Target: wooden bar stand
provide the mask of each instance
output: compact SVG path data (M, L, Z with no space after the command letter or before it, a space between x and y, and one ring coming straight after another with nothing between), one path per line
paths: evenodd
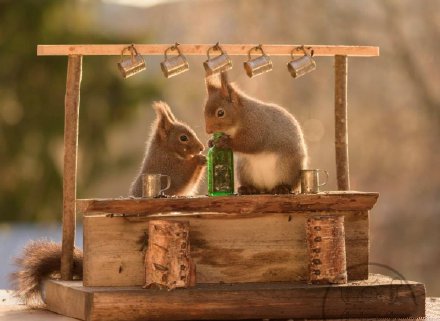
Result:
M369 224L370 212L377 200L379 194L350 191L348 155L347 65L348 57L374 57L379 55L379 47L356 46L305 45L318 57L335 57L335 148L338 191L314 194L264 195L217 197L178 197L151 199L77 199L76 194L80 88L83 57L91 55L119 55L128 44L103 45L38 45L37 55L68 55L65 111L63 209L63 230L61 272L62 281L49 280L44 283L44 299L49 310L82 320L127 320L201 320L357 318L421 317L425 316L425 289L423 284L369 273ZM71 281L76 212L83 214L84 265L82 281ZM280 45L266 44L265 54L289 57L303 54L294 50L300 44ZM134 44L141 55L160 55L173 44ZM179 48L183 55L205 55L211 44L181 44ZM246 56L254 44L221 44L228 54ZM308 284L308 281L323 283L334 284Z

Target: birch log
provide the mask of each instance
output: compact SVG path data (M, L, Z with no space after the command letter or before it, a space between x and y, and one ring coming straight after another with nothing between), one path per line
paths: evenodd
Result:
M149 222L149 230L148 247L145 259L146 282L145 287L156 286L160 288L165 288L169 290L176 288L185 288L195 285L195 266L190 255L189 232L189 221L176 221L154 220Z
M344 216L330 215L332 216L315 216L307 220L306 227L307 238L309 258L309 282L316 284L343 284L347 282L346 254L345 243Z

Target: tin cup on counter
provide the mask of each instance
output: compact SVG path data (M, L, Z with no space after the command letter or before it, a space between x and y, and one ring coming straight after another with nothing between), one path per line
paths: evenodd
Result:
M327 171L326 170L316 169L303 169L305 170L301 170L301 193L306 194L314 194L319 193L319 187L321 187L327 184L329 176ZM325 173L326 178L324 182L320 184L320 173Z
M152 198L156 197L161 196L164 191L170 188L171 183L171 179L170 176L161 174L145 174L143 175L142 176L142 197L147 198ZM162 178L166 176L166 184L165 188L162 188Z

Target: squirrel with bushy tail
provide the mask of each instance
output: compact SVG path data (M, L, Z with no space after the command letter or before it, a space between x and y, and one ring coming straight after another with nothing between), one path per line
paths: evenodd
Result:
M221 132L225 133L214 145L231 148L236 159L236 171L239 185L238 194L257 194L261 193L280 194L287 194L298 189L300 180L300 170L306 168L308 159L306 146L301 128L295 117L283 108L275 104L266 103L246 95L233 84L228 81L227 73L222 72L219 81L218 77L212 76L206 79L206 83L208 94L204 112L206 129L207 133ZM207 143L211 146L215 143L211 140Z
M147 142L145 155L140 169L129 190L129 196L136 197L142 197L142 175L149 173L170 175L171 180L171 187L164 192L168 195L191 195L197 191L206 163L206 158L201 153L204 147L192 129L187 125L177 120L166 103L162 102L156 102L152 105L156 112L157 117L152 127L150 138ZM28 243L23 250L21 256L16 259L17 271L11 275L11 280L16 291L16 296L22 300L25 304L36 307L44 305L41 298L41 285L45 278L60 278L61 244L44 240L39 240ZM75 247L73 259L73 279L82 280L83 262L83 252Z

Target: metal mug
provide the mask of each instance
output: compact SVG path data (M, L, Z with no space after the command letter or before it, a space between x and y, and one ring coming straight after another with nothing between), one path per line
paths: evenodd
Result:
M313 58L312 59L313 53L313 49L311 55L307 52L303 45L301 47L294 49L291 54L293 60L288 63L287 66L288 69L293 78L298 78L316 69L316 64ZM304 54L304 56L300 58L294 60L293 53L294 50L303 50Z
M166 78L170 78L177 75L189 70L189 65L186 59L182 54L178 47L178 43L174 44L176 45L170 47L166 49L165 54L164 52L165 60L160 64L163 73ZM176 50L179 54L170 58L168 56L168 51Z
M169 189L171 184L171 180L170 176L161 174L145 174L143 175L142 176L142 196L145 197L149 198L156 197L160 196L165 190ZM162 177L166 177L167 179L167 184L165 188L162 188Z
M319 192L319 187L326 185L328 181L329 176L327 171L326 170L316 169L304 169L306 170L301 170L301 193L308 194L315 194ZM319 173L322 172L326 174L326 179L324 183L320 184L319 181Z
M124 78L128 78L146 69L146 64L144 58L137 51L133 44L123 49L121 53L121 57L120 61L117 65L121 73ZM131 57L126 59L122 59L124 54L126 50L130 51Z
M246 72L247 75L251 78L253 77L269 71L272 70L272 62L269 56L267 56L264 52L262 48L262 45L259 45L250 49L248 53L248 61L244 62L244 68ZM258 57L253 59L251 57L251 52L255 50L256 51L261 51L261 56Z
M209 48L207 52L208 59L204 63L204 67L206 72L206 76L209 76L217 73L224 72L231 69L232 67L232 61L225 51L220 47L218 43L217 44ZM220 51L220 55L217 56L213 58L210 57L210 53L212 49L213 50Z

